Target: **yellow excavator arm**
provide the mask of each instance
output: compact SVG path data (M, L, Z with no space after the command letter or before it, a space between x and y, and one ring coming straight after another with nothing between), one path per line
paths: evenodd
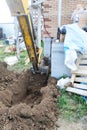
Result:
M22 33L25 43L29 57L31 62L33 66L33 68L35 72L38 71L38 60L36 50L35 35L32 21L29 8L28 4L28 0L6 0L6 1L11 12L12 17L13 16L17 16L17 18L19 22L19 23Z

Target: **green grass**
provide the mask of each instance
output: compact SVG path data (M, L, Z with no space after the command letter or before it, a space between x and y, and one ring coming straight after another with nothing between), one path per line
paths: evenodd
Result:
M22 51L20 54L20 59L18 63L12 66L8 66L8 69L16 71L20 71L30 68L31 64L30 61L28 65L25 65L25 58L29 58L28 57L27 51ZM0 48L0 61L2 61L3 62L5 57L7 57L17 55L17 54L13 52L9 53L5 53L5 48L10 45L6 45L4 44L4 40L0 40L0 44L3 44L5 46L2 48ZM44 47L44 43L42 40L41 45L42 49ZM42 51L42 58L44 54Z
M87 115L87 105L83 98L81 98L83 97L78 95L72 94L70 92L70 94L64 90L60 90L60 97L58 99L58 107L61 114L63 118L64 118L71 121L71 120L75 120L74 121L79 119L84 116Z
M42 39L41 43L41 47L44 48L44 41Z
M14 52L8 53L5 52L5 48L8 47L6 45L2 48L0 48L0 61L2 61L3 62L5 57L11 56L16 54Z
M27 51L22 51L20 54L20 58L19 62L11 67L10 65L9 69L15 71L19 71L19 72L23 70L25 70L29 68L30 68L31 64L29 61L29 64L26 65L25 62L25 58L29 58L28 57Z
M19 62L12 66L8 66L8 69L19 72L26 69L30 68L31 64L32 63L30 63L26 65L25 64L25 58L29 58L28 57L27 51L23 51L21 52L20 53L20 58ZM5 52L5 48L9 46L10 45L4 45L4 47L2 48L0 48L0 61L2 61L3 62L5 57L14 56L16 55L17 57L17 54L13 52L9 53L7 53ZM0 40L0 45L2 43Z

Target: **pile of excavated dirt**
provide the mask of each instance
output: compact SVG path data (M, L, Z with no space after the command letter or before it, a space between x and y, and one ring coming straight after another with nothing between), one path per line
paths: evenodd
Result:
M26 72L24 72L20 73L20 74L12 72L8 70L6 64L0 62L0 130L52 130L58 117L57 104L57 98L58 94L57 90L55 86L56 82L56 79L50 78L49 78L47 82L47 78L46 75L35 74L34 76L28 69Z

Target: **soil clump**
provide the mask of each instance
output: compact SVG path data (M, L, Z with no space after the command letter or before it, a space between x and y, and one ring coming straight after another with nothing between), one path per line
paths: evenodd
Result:
M30 70L25 71L20 73L20 74L9 71L6 64L0 62L0 130L52 130L58 117L57 102L58 93L56 87L55 88L56 83L56 79L53 78L49 78L48 81L46 75L35 74L35 75L30 72Z

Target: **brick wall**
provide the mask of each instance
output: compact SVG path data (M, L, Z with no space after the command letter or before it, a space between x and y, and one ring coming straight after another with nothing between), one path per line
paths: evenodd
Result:
M44 35L44 37L56 37L58 22L57 23L58 19L58 0L46 0L48 1L44 2L43 7L43 11L45 24Z
M83 8L87 8L87 0L61 0L63 1L62 6L62 25L65 24L72 23L71 16L73 12L76 8L78 4L81 4Z
M44 37L50 37L48 36L52 37L56 37L58 25L58 0L46 0L48 1L44 2L43 6L43 10L45 21L45 27L47 31L46 32L44 28ZM62 13L61 20L62 20L61 24L64 25L62 24L67 24L72 23L71 16L74 10L78 4L80 4L85 8L87 9L87 0L62 0ZM48 34L49 32L49 36Z

